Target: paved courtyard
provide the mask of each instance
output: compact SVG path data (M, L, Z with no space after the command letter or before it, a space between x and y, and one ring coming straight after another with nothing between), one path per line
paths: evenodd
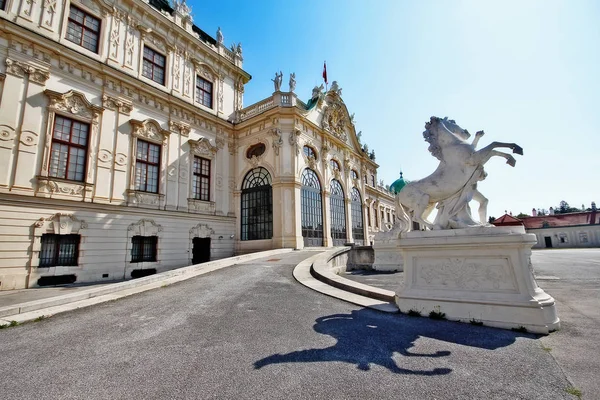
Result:
M159 289L0 331L0 393L6 399L127 399L204 398L359 399L563 399L575 398L565 390L573 386L583 391L583 398L593 399L600 389L593 378L598 375L599 337L600 250L536 251L533 258L540 285L557 299L564 330L545 337L464 324L375 312L315 292L297 283L291 275L295 265L315 252L300 251L244 263ZM388 275L388 279L397 279L398 275Z

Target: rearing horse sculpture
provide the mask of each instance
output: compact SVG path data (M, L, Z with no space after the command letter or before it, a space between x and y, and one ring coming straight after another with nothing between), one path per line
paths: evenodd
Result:
M408 183L396 196L397 208L397 217L400 231L405 232L412 230L412 220L432 229L452 229L483 225L486 221L477 222L472 219L468 205L469 201L480 194L477 190L477 182L485 179L486 175L483 169L484 164L493 156L504 157L509 165L514 166L516 161L512 155L495 150L497 148L510 148L514 153L522 155L524 150L515 143L494 142L480 150L476 151L474 146L483 132L479 132L473 144L466 141L470 136L467 131L461 128L452 120L431 117L430 121L425 125L424 139L430 143L429 150L440 162L436 170L426 178ZM436 204L438 209L438 213L434 222L430 222L425 218Z

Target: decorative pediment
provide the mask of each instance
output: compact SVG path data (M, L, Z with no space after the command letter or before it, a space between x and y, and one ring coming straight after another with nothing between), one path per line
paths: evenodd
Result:
M139 138L161 144L166 141L170 133L169 131L161 128L160 124L156 121L152 119L148 119L144 121L134 120L129 120L132 127L132 135Z
M49 108L55 111L75 115L90 120L97 124L100 113L105 109L102 107L94 105L88 101L84 94L73 90L71 90L65 93L61 93L46 89L44 92L50 100Z
M189 140L190 149L193 154L199 156L205 156L212 157L216 154L218 150L218 146L213 146L207 138L203 137L197 140Z
M62 213L57 213L47 218L40 218L34 225L36 229L40 229L44 233L51 232L55 234L65 235L70 234L77 234L82 229L86 229L87 225L84 221L77 219L74 215Z
M128 227L128 231L131 232L131 236L158 236L158 233L162 231L163 229L161 225L155 223L155 221L150 219L140 219L138 222L130 224Z
M215 81L219 74L210 66L197 60L193 60L194 63L196 67L196 73L200 76L207 80L212 82Z
M326 104L323 109L323 116L321 124L322 128L328 131L337 138L345 142L347 141L347 137L346 128L351 122L347 109L340 97L338 93L334 91L327 92L326 100Z
M205 238L215 234L214 230L207 225L207 224L200 223L190 229L189 234L190 232L190 239L194 238L195 237Z

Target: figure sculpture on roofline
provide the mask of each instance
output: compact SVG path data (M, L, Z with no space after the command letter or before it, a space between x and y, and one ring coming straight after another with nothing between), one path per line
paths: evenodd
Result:
M453 121L432 116L425 126L424 139L431 144L428 149L440 162L436 170L428 177L408 183L396 196L398 229L403 233L412 230L412 220L430 229L457 229L485 225L486 221L477 222L473 220L468 203L477 195L477 182L487 178L483 166L491 157L498 156L505 158L510 166L514 166L516 161L512 155L495 150L497 148L509 148L516 154L523 154L522 148L514 143L494 142L480 150L475 150L475 146L484 131L479 131L473 145L466 142L471 135ZM433 223L426 219L435 206L439 210Z
M274 82L274 90L275 92L280 91L282 82L283 73L280 71L278 75L277 71L275 74L275 78L274 79L270 79Z

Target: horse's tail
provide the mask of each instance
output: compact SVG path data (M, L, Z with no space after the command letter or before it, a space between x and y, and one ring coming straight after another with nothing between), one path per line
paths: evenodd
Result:
M397 222L399 225L399 229L401 233L409 232L412 228L412 220L408 214L406 209L398 200L396 205L398 205L396 213Z

